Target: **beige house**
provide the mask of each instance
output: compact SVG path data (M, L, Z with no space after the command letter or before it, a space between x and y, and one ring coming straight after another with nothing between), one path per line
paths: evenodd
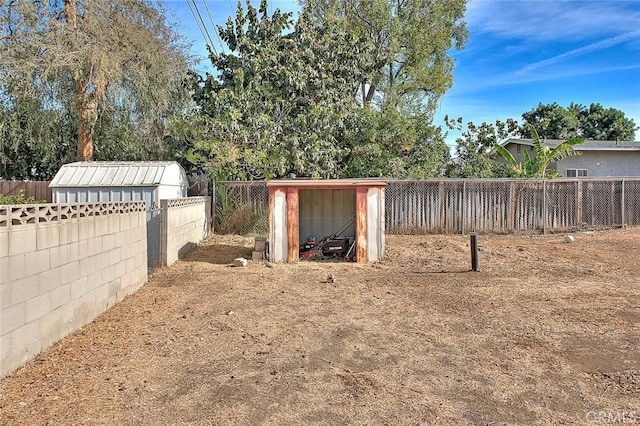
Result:
M566 177L635 177L640 176L640 142L628 141L596 141L588 140L583 143L573 146L575 150L581 152L581 155L568 157L556 163L552 163L549 168L558 171L561 176ZM535 157L535 151L531 139L510 138L501 143L514 157L518 162L523 161L525 150L531 157ZM547 145L553 148L564 142L561 140L546 140Z

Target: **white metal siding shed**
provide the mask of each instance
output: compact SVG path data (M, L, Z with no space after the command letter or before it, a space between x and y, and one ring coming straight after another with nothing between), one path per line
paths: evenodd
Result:
M166 162L77 162L63 165L50 184L53 194L53 201L59 203L146 200L149 208L158 205L161 199L186 197L188 187L186 174L180 165L176 162L164 161Z

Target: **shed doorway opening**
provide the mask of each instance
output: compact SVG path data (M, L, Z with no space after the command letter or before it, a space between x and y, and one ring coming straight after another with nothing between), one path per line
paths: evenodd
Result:
M299 194L299 258L303 259L318 260L325 258L345 258L350 253L355 260L356 210L356 189L300 189ZM318 255L309 256L311 251L316 249L316 244L320 245ZM331 241L324 241L328 237L333 236L336 232L340 233Z
M356 224L344 231L355 236L355 260L360 263L379 261L384 257L384 191L386 183L371 179L334 179L322 180L291 179L268 181L267 186L269 190L269 260L273 262L297 262L300 257L300 242L310 236L322 237L324 233L332 234L352 216ZM305 200L301 203L299 194L304 192ZM318 196L312 194L318 191L324 191Z

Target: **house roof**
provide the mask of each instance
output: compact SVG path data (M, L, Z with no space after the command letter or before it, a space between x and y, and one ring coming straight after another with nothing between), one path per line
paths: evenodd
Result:
M137 186L180 185L183 179L179 177L185 173L182 168L177 162L169 161L148 161L146 162L76 162L63 165L57 173L49 186L53 188L58 187L97 187L120 186Z
M586 140L583 144L574 145L574 150L579 151L640 151L640 142L632 141L608 141ZM516 144L530 146L534 145L532 139L509 138L499 144L505 147L510 144ZM566 140L548 139L544 142L551 148L555 148Z

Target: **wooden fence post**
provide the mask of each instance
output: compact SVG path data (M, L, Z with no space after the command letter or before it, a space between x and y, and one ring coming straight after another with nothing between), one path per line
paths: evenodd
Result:
M446 232L445 225L446 227L446 222L445 218L446 210L445 199L444 182L439 180L438 187L438 192L439 214L439 225L441 232Z
M576 225L580 225L583 221L583 200L582 181L578 179L577 181L576 179L576 198L577 208Z
M548 212L546 188L546 180L543 180L543 231L543 235L547 235L547 222Z
M516 225L515 216L516 208L516 201L517 193L515 183L514 181L510 181L509 186L509 196L508 219L508 231L515 231Z
M621 181L621 216L620 214L621 220L621 225L624 229L625 225L625 181L623 178Z
M462 204L462 215L461 230L461 234L464 234L465 230L466 212L466 181L467 180L463 181Z

